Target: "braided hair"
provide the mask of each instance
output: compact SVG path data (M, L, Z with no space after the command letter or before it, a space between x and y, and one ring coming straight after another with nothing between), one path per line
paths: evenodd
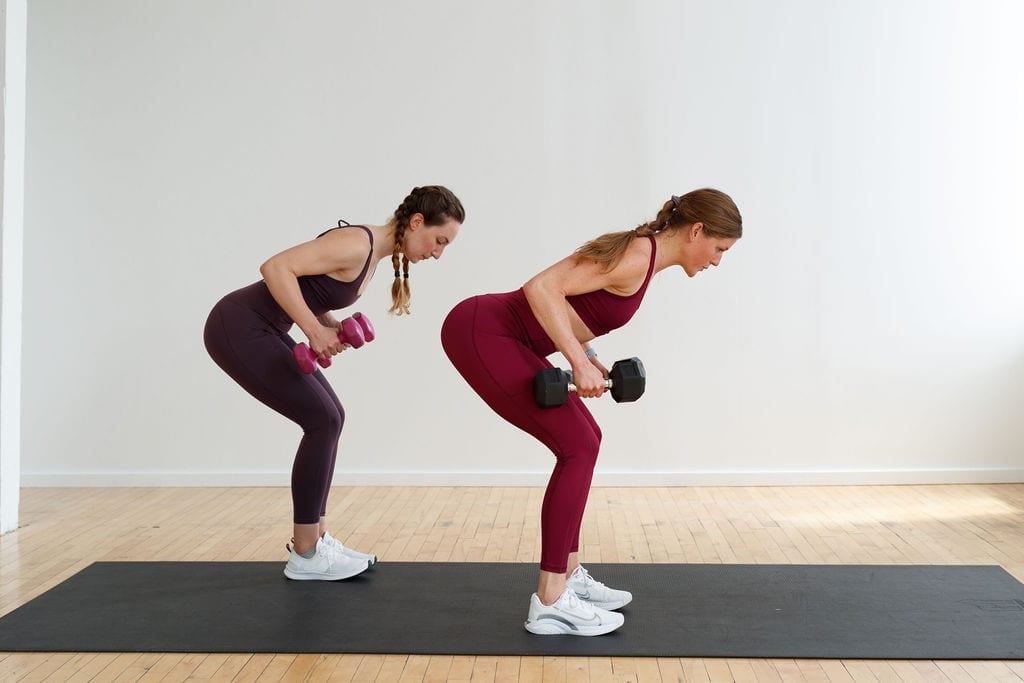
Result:
M392 263L394 270L394 280L391 291L392 305L388 312L398 315L410 314L409 260L402 252L402 246L406 230L414 213L422 214L426 226L441 226L451 219L463 224L465 217L465 211L459 199L447 188L435 185L415 187L396 209L391 220L395 227L395 244L392 256ZM400 269L400 255L402 255Z
M719 190L705 188L692 191L682 196L674 196L663 205L654 220L641 224L632 230L608 233L586 243L575 251L577 258L586 258L605 265L609 269L614 267L622 257L635 237L651 236L661 232L675 230L700 222L706 235L721 238L738 238L742 236L742 219L738 209L731 198Z

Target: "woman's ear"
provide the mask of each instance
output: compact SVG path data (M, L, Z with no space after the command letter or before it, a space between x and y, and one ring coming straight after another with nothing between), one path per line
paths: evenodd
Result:
M413 231L423 227L424 223L424 216L420 213L416 212L410 217L408 226L407 230Z
M702 222L699 222L692 224L688 233L691 241L696 239L702 232L704 227Z

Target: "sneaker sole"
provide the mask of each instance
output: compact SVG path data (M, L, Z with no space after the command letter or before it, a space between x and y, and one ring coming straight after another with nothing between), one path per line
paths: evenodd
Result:
M291 580L303 581L304 580L312 580L333 581L342 580L356 576L364 572L369 568L369 563L367 565L352 572L343 575L314 573L296 572L286 567L284 571L285 577Z
M529 632L536 635L565 635L584 636L586 637L603 635L611 632L623 625L622 623L616 624L605 624L583 630L579 629L574 630L563 624L548 620L542 622L524 622L524 628Z

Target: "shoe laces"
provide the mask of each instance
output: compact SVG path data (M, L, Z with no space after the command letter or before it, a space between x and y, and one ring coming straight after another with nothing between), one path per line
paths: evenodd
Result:
M572 589L568 589L562 593L561 600L568 609L580 609L583 605L583 603Z
M322 539L321 549L324 554L334 557L344 556L344 547L341 543L336 541L332 543Z
M594 579L582 565L579 565L576 573L578 573L578 579L587 587L604 587L603 583Z
M598 610L592 605L586 601L579 598L573 589L567 588L561 599L563 609L568 612L578 615L582 614L587 618L591 615L598 614Z

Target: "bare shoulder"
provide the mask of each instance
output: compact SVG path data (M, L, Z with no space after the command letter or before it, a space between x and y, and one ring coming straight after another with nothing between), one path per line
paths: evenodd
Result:
M320 249L331 252L335 261L339 266L339 270L357 266L360 270L371 252L371 240L366 230L359 227L354 226L349 228L334 229L313 240L313 243L318 245Z
M633 241L616 264L612 267L589 258L573 254L563 259L540 273L527 283L527 287L537 286L554 288L566 295L577 295L602 289L619 294L628 295L640 288L647 271L651 253L650 240L645 239Z
M651 238L638 236L633 239L623 256L622 260L629 269L642 268L645 275L651 259L653 247Z
M646 276L650 263L652 252L652 245L650 240L645 237L636 237L630 244L620 259L610 271L608 283L605 289L617 294L628 295L632 294L640 288Z
M333 230L316 238L292 247L271 257L261 268L283 269L296 276L328 274L346 280L359 273L370 256L370 239L364 230L355 230Z
M369 250L371 243L371 238L366 229L361 226L347 226L345 227L332 229L318 237L315 241L322 241L337 247L361 250L365 253Z

